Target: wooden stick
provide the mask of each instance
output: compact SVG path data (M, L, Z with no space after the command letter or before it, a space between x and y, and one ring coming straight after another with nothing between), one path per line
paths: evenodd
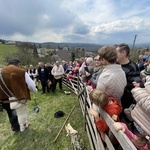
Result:
M64 122L58 133L53 142L54 143L55 143L59 136L61 132L67 121L71 115L73 111L77 105L75 105L70 112Z

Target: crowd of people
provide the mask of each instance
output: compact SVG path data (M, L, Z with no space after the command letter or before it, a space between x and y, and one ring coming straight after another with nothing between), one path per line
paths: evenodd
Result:
M38 67L36 68L33 67L33 65L30 65L29 69L26 70L26 71L35 83L38 90L39 86L40 83L42 88L42 93L40 94L43 94L47 92L47 93L54 92L55 92L57 83L59 83L59 88L62 89L62 79L64 73L65 73L64 69L65 70L63 66L61 65L59 61L56 61L54 65L52 65L48 62L49 63L40 62L38 63Z
M96 87L94 88L87 83L87 89L89 92L90 99L92 103L92 108L89 109L89 114L93 115L95 119L95 124L98 130L101 134L105 132L111 139L113 134L109 134L110 131L107 125L102 122L104 122L100 116L99 107L102 107L112 118L112 119L117 122L113 124L116 131L121 130L126 134L133 143L137 149L146 150L150 149L150 137L149 139L150 131L150 103L149 76L143 77L142 73L144 70L148 70L149 64L149 57L143 61L145 61L143 70L141 70L137 64L130 60L130 47L126 44L121 44L115 47L113 46L106 46L102 47L99 51L99 59L102 71L100 73L96 83L97 83ZM119 102L120 106L114 102L110 102L111 98L115 98ZM115 138L111 141L114 141L114 145L115 149L119 148ZM95 91L95 89L98 90L105 91L105 94L109 97L104 96L104 92L103 94L99 92ZM107 105L103 105L103 101L108 98ZM103 135L102 137L103 141L105 142ZM128 109L133 105L132 109ZM114 120L114 115L116 116Z
M114 125L115 131L122 130L126 134L138 150L146 150L150 149L150 88L150 58L148 52L143 55L139 55L138 61L134 62L130 60L130 47L125 43L113 46L105 46L99 49L97 55L94 57L88 57L77 59L73 62L67 62L63 59L62 62L56 61L53 66L49 63L39 62L37 69L31 64L27 70L19 68L20 61L15 59L11 60L10 61L8 66L1 69L0 92L0 98L2 101L3 108L6 109L13 131L24 131L29 125L27 121L27 99L30 99L30 91L35 92L39 89L39 84L41 84L42 90L42 94L46 93L55 92L57 83L59 83L59 89L62 90L62 83L63 75L66 74L69 83L71 80L71 76L79 76L84 85L86 86L92 106L89 110L89 114L94 116L94 122L105 144L105 139L103 135L104 131L111 138L116 149L119 145L115 137L114 137L104 119L100 116L99 107L102 107L110 116L115 121ZM21 78L22 82L20 83L17 82L18 78ZM24 85L28 86L20 86L19 84Z
M92 57L85 57L80 65L78 70L78 74L85 86L87 90L93 107L89 109L89 114L94 116L95 119L94 122L104 142L105 140L103 135L104 131L112 139L115 149L117 149L119 145L109 128L101 116L100 117L99 107L102 107L112 118L116 123L114 123L114 127L117 131L122 129L125 133L133 143L137 149L144 150L150 148L149 132L150 130L150 91L147 85L149 85L149 63L150 59L147 52L139 57L143 59L143 68L136 62L130 61L130 48L127 44L123 44L112 46L105 46L100 49L97 56L93 59Z

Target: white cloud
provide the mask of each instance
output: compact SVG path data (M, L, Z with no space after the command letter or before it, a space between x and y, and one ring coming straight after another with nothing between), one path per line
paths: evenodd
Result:
M53 1L51 0L29 0L31 1L21 0L23 1L15 0L11 1L7 0L0 0L0 19L2 20L0 23L0 38L16 40L39 42L51 41L56 42L85 42L100 43L102 42L107 43L111 38L111 42L117 43L121 39L127 42L131 42L134 34L138 34L139 42L142 42L150 40L149 28L150 24L150 11L149 0L136 1L130 0L122 0L118 1L112 0L73 0L75 1L65 0L62 1L58 0Z
M145 29L148 29L148 27L150 24L146 21L141 18L139 18L135 17L137 18L119 20L112 22L102 24L95 26L93 26L91 32L96 33L100 32L104 33L109 34L116 32L120 32L125 31L123 32L130 31L141 31Z

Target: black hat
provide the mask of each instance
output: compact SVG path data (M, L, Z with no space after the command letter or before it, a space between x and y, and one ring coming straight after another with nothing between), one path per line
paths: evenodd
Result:
M62 111L57 111L54 115L55 118L59 118L64 116L66 114Z
M20 64L20 60L17 58L12 58L8 60L8 64L10 65L13 64L11 65L16 65Z
M35 113L38 113L39 111L39 107L36 107L33 109Z

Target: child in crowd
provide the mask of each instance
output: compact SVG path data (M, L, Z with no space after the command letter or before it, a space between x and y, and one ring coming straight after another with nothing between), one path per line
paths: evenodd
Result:
M119 121L119 116L122 111L122 108L118 101L117 99L116 101L116 99L112 97L108 97L108 96L104 90L100 89L94 89L90 92L89 97L90 99L93 104L93 107L88 110L89 114L93 115L95 119L94 122L97 128L100 133L103 140L104 141L105 141L103 133L106 132L104 133L110 134L108 135L113 137L109 137L114 141L115 144L116 142L116 141L114 137L109 130L109 128L104 119L100 116L99 107L102 107L114 121Z
M115 122L114 125L114 127L116 131L122 130L127 136L135 146L138 150L149 150L150 148L150 138L149 136L141 135L143 134L138 135L138 136L134 134L130 131L126 125L127 124L125 124L121 122Z

